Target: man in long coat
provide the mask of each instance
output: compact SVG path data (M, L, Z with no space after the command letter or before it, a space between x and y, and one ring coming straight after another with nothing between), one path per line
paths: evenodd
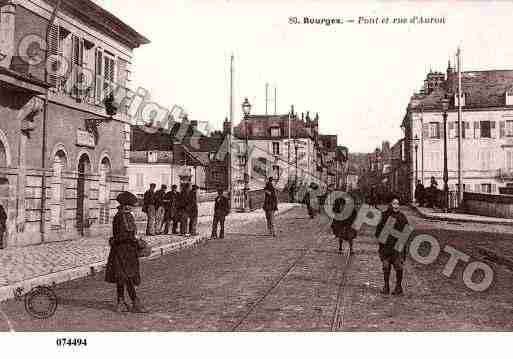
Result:
M269 232L273 237L277 237L276 236L274 224L274 213L278 210L277 203L277 198L276 191L272 183L274 178L270 177L264 189L264 200L263 209L265 212L266 219Z
M156 183L151 183L149 189L145 192L143 200L143 206L142 211L147 214L147 218L146 235L152 236L156 234L155 227L155 193Z
M379 256L382 262L384 277L384 287L382 291L383 294L389 294L390 290L389 282L390 278L391 268L393 266L396 273L396 286L393 295L402 295L403 293L402 283L403 275L403 270L406 252L404 247L400 252L395 247L398 239L392 235L388 235L385 243L379 243ZM383 213L382 218L376 229L375 237L379 238L389 218L395 218L394 230L402 232L408 224L408 221L405 215L399 210L399 201L398 197L394 196L390 207Z
M176 185L172 185L171 190L165 194L163 199L165 211L164 220L164 224L165 226L163 234L169 234L169 228L172 221L172 234L178 234L177 230L179 221L177 214L177 210L178 194Z
M215 200L214 213L211 238L216 240L217 236L217 229L220 224L220 231L219 238L222 239L224 238L225 226L225 219L228 214L230 210L230 206L228 198L224 196L222 189L218 189L218 195Z

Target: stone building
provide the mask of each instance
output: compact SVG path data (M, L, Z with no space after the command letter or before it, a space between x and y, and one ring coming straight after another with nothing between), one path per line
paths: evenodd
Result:
M284 187L289 178L297 175L300 179L309 178L313 181L319 182L321 173L318 158L320 154L318 136L319 117L311 119L309 113L300 117L292 109L291 113L283 115L247 115L234 129L234 142L231 147L235 150L232 156L233 168L232 176L234 184L235 197L243 189L245 182L244 174L248 168L248 185L251 190L260 189L265 182L265 178L272 177ZM246 152L246 140L248 145Z
M60 8L54 11L56 1L28 0L0 0L0 201L8 213L7 234L3 241L2 246L20 246L52 241L68 240L103 233L111 229L111 220L116 204L113 198L128 185L127 172L129 149L129 125L127 113L119 110L115 116L106 99L108 91L117 87L128 91L133 50L149 41L113 15L89 0L62 0ZM55 11L56 17L51 25L50 20Z
M464 191L472 192L498 194L501 187L505 187L508 182L513 182L513 70L491 70L487 71L462 71L462 174ZM439 190L443 189L444 134L442 104L442 99L447 98L449 102L447 125L447 151L449 183L449 190L453 191L457 190L457 181L458 157L457 153L458 123L457 74L450 64L443 81L427 81L430 85L418 94L412 96L402 124L405 134L405 150L408 166L409 196L413 200L415 173L419 173L418 177L424 184L429 186L430 177L435 177L439 185ZM414 146L415 138L418 138L418 168L415 167L415 153ZM432 74L428 74L428 80L433 78Z

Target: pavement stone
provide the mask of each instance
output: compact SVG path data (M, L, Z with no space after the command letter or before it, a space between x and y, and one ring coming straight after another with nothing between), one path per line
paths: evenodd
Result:
M105 266L109 251L108 238L104 237L95 237L63 242L55 242L33 246L8 248L0 251L0 301L14 297L14 291L19 288L26 292L39 285L50 285L76 279L102 270ZM149 244L152 248L152 254L149 259L194 245L210 236L212 217L204 216L198 219L198 228L199 236L193 237L184 237L176 235L144 236L144 223L138 223L138 232ZM251 221L262 215L260 210L247 213L233 213L227 218L226 229L230 229L235 225ZM280 204L278 214L283 213L295 207L295 204Z

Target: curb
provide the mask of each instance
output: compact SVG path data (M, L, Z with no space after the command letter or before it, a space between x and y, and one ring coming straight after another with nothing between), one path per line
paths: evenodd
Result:
M410 204L409 207L415 211L419 216L425 219L442 221L453 222L470 223L491 224L502 225L513 226L513 222L506 222L498 220L499 221L494 221L483 219L472 219L456 218L446 217L442 215L430 215L423 212L417 207Z
M6 286L0 287L0 302L18 297L18 294L24 295L29 292L34 288L38 286L53 286L74 280L93 276L105 269L107 260L98 262L37 277L22 281ZM160 246L153 247L150 256L140 258L140 262L146 262L183 249L195 247L202 242L208 239L206 236L197 236L177 242Z
M102 261L85 265L24 280L5 286L0 287L0 303L19 296L18 293L22 296L38 286L52 286L74 280L93 276L106 269L107 260ZM208 233L194 237L190 237L177 242L152 247L151 256L139 258L140 262L144 262L152 260L171 253L180 251L187 248L193 248L197 246L202 242L206 242L209 238ZM292 205L291 207L278 212L278 214L284 214L298 207ZM247 220L245 219L241 222L245 223Z

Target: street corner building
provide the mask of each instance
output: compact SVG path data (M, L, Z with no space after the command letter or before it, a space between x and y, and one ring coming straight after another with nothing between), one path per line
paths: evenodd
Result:
M408 173L406 190L409 196L409 200L413 200L415 189L415 179L420 180L425 186L429 186L431 177L443 186L444 150L444 137L446 132L447 147L448 179L449 193L456 193L458 184L458 102L462 109L461 152L462 188L466 196L498 195L513 186L513 70L461 71L461 97L458 101L458 74L449 62L447 73L437 72L428 73L422 90L411 97L402 125L404 132L404 159ZM442 104L444 99L447 104L447 125L444 132L444 112Z
M127 170L130 146L130 126L128 111L109 111L106 99L113 90L122 89L128 94L133 49L150 42L116 17L89 0L42 1L38 0L0 0L0 202L8 216L2 247L22 246L44 242L67 240L109 232L117 194L128 187Z

